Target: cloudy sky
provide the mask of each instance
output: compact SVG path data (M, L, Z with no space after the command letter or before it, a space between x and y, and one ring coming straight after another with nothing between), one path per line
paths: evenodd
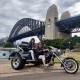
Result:
M60 17L61 13L65 12L66 11L70 11L71 15L72 16L80 14L80 0L62 0L64 1L58 0L0 0L0 38L2 38L8 36L9 36L11 30L17 21L23 18L33 18L39 20L45 21L45 17L46 17L47 10L49 7L50 6L53 4L56 4L58 8L59 14Z

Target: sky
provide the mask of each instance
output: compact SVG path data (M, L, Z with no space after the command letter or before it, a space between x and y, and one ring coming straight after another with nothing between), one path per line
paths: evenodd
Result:
M7 35L8 37L13 27L17 22L19 20L23 18L31 18L43 21L45 21L46 17L46 14L49 7L54 4L57 5L58 9L59 16L61 16L62 13L66 11L69 11L72 17L73 16L80 14L80 0L62 0L64 1L58 0L0 0L0 39L6 37ZM31 39L29 38L25 39L28 41ZM79 33L76 35L80 36L80 33ZM37 41L39 41L38 38ZM74 35L75 35L75 34L71 34Z

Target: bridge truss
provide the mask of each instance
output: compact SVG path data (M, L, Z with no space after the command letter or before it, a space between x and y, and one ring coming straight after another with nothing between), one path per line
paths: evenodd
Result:
M20 20L14 25L14 26L10 34L8 41L10 42L14 42L16 40L21 39L26 37L35 36L35 35L39 37L39 39L42 39L42 35L44 34L45 27L44 29L45 25L45 23L41 21L32 19L30 18L24 18Z
M55 23L58 27L60 32L69 33L71 33L80 32L80 15L76 16L75 16L64 20L58 21Z

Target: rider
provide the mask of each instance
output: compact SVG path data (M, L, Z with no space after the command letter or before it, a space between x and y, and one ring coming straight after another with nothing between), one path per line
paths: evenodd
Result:
M42 59L43 64L46 69L48 66L46 63L45 55L44 54L46 51L46 49L44 49L42 43L40 41L36 50L37 52L37 54L39 59Z
M33 37L30 41L29 46L28 46L30 50L29 51L31 54L32 60L35 60L34 55L35 43L35 39Z

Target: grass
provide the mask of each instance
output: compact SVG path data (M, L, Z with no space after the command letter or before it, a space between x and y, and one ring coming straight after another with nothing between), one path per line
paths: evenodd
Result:
M80 52L68 52L64 54L66 55L64 56L63 54L62 56L63 58L68 57L72 57L77 60L80 65ZM60 62L56 57L54 61L56 62Z
M80 64L80 52L68 52L68 56L72 57L78 61Z

